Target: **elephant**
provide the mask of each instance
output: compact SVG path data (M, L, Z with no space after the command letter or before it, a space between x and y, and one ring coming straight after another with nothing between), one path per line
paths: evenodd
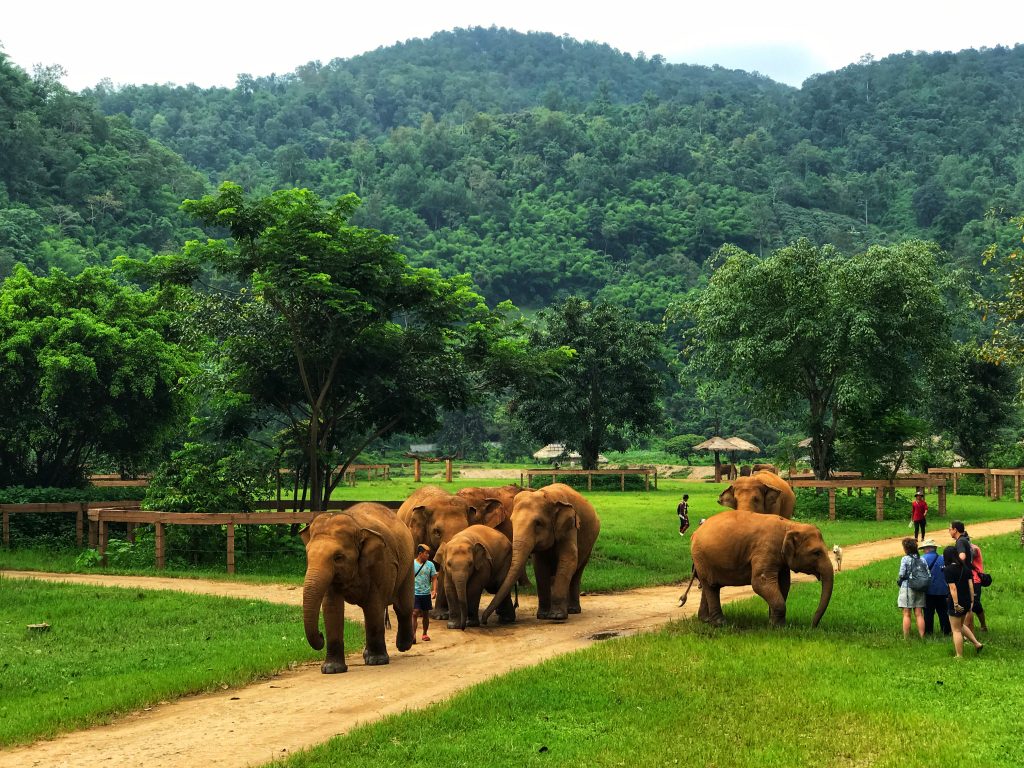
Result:
M500 520L503 516L500 499L488 499L479 515L475 507L465 498L435 486L426 486L416 491L405 500L397 513L400 520L406 524L412 533L414 544L426 544L431 548L432 559L440 572L443 567L437 553L457 533L467 528L478 516ZM442 573L430 618L447 619L449 614Z
M365 501L339 513L319 514L301 534L306 547L307 566L303 588L303 615L306 638L312 648L319 650L324 647L324 636L319 629L319 614L322 606L327 644L326 658L321 668L324 675L347 672L344 645L344 603L348 602L360 606L364 613L366 640L363 658L367 666L388 664L390 660L385 644L385 624L389 605L394 606L397 619L396 649L404 653L415 643L412 619L413 597L413 541L409 529L400 522L394 511L380 504Z
M471 519L471 524L482 524L498 530L505 534L511 542L512 536L511 515L516 495L524 490L519 485L512 484L498 487L468 487L460 489L456 495L465 499L475 510L475 514ZM491 503L496 500L500 502L499 507Z
M718 503L727 507L765 514L776 514L786 518L793 518L796 500L795 494L789 483L773 473L762 471L749 476L737 478L718 498Z
M691 540L693 575L685 593L680 597L680 605L684 605L694 578L699 579L702 588L698 619L718 626L724 623L720 597L721 587L751 585L756 593L768 602L770 623L774 626L784 625L792 571L814 575L821 581L821 597L811 625L816 628L828 606L833 589L834 572L829 552L818 528L774 515L760 515L742 509L723 511L708 518L694 533Z
M580 613L580 579L600 532L600 520L593 506L573 488L564 484L552 484L536 490L526 490L516 495L512 515L513 537L511 566L499 589L481 616L481 623L485 623L493 611L507 598L512 587L525 568L528 557L532 555L538 598L537 619L565 621L570 613Z
M507 575L512 559L512 544L501 532L487 526L478 524L471 526L455 535L444 545L441 557L449 602L450 616L447 628L464 630L468 626L480 626L479 607L482 591L496 593ZM515 621L515 608L509 595L497 608L500 623L511 623Z
M772 464L764 463L756 463L753 465L752 472L755 473L761 471L765 471L773 473L777 475L779 474L777 466Z

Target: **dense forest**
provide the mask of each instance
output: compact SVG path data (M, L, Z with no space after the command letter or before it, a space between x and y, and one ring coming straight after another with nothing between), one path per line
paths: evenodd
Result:
M448 279L465 273L492 307L507 299L531 316L576 296L624 309L638 322L667 323L666 360L678 354L688 323L673 307L704 289L724 260L723 244L761 258L800 240L850 255L911 240L935 242L936 270L965 276L959 289L992 293L997 287L980 261L987 244L1006 240L1024 197L1024 46L952 53L905 53L814 76L797 89L746 72L676 64L548 34L476 28L450 31L325 64L310 62L285 75L239 75L234 88L101 83L77 95L61 86L59 66L24 72L0 53L0 279L20 263L39 276L56 266L72 276L122 256L137 264L176 252L204 231L179 206L229 180L255 198L293 187L307 188L326 200L354 193L363 201L351 211L351 224L391 233L411 266L436 268ZM769 424L749 411L736 393L709 392L701 380L664 371L665 435L735 428L766 444L802 427L797 413ZM476 414L448 414L443 432L457 432L473 421L476 442L512 436L494 424L492 401ZM962 315L951 332L962 341L977 329Z

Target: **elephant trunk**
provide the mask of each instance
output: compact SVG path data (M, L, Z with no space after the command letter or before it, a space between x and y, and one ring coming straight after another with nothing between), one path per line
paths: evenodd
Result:
M324 646L324 638L319 628L319 619L321 606L328 587L333 577L332 572L319 569L307 569L303 587L303 616L306 639L311 647L316 650L321 650Z
M812 627L817 627L829 604L833 589L834 581L834 571L830 561L826 559L819 570L819 576L821 583L821 594L818 606L812 621Z
M498 590L485 610L480 616L481 624L486 624L487 620L496 609L509 595L513 586L525 571L527 560L533 549L533 541L518 537L513 542L511 563L508 571Z

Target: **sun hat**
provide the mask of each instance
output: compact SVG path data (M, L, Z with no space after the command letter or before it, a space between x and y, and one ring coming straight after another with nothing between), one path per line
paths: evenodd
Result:
M428 546L423 544L419 544L416 550L417 554L422 552L431 553L431 548Z
M921 542L919 546L921 549L930 547L931 548L937 549L937 544L934 540L929 538Z

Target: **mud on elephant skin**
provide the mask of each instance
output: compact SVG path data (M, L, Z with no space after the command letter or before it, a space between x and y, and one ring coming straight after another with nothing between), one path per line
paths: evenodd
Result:
M343 512L318 515L301 535L306 545L307 566L303 588L303 616L306 638L312 648L323 649L326 634L326 658L320 670L326 674L346 672L344 641L344 611L346 602L358 605L364 612L366 640L363 656L366 665L388 664L390 659L385 644L385 625L388 606L393 606L397 617L396 645L399 651L407 651L413 644L412 606L413 600L413 544L410 532L393 511L382 505L368 502L357 504ZM325 634L320 633L319 618L322 607Z
M525 569L527 560L532 556L538 601L537 619L564 621L570 613L580 613L580 581L600 531L600 520L593 506L573 488L563 484L552 484L537 490L524 491L516 495L512 514L513 542L512 564L499 590L481 615L481 622L485 623L492 612L508 597L513 585Z
M512 558L512 544L502 533L484 525L474 525L455 535L444 547L441 557L449 604L450 618L447 625L449 629L462 629L480 625L479 606L482 593L486 591L493 594L497 592L508 573ZM510 595L497 607L500 623L511 623L515 621L515 608Z
M751 585L754 591L768 603L770 623L774 626L785 625L786 605L791 582L791 571L815 575L821 583L821 597L811 625L816 628L827 608L833 591L834 573L829 551L818 528L774 515L756 514L742 509L724 511L708 518L694 533L691 540L691 554L694 566L694 575L680 601L680 606L685 603L694 578L699 579L702 589L698 617L705 622L718 625L724 623L720 595L721 587Z
M763 514L776 514L786 518L793 518L796 500L795 494L788 482L772 472L758 471L747 477L739 477L725 490L719 495L718 504L734 509L740 509Z

